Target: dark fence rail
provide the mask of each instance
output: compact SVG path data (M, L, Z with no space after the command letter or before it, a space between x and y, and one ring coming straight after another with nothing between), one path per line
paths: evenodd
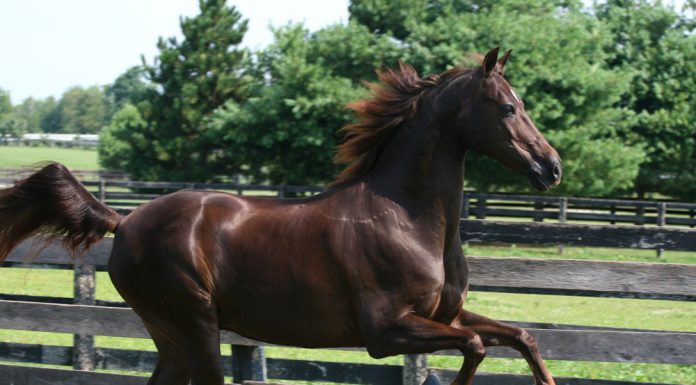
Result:
M648 200L582 198L490 193L464 192L464 203L461 216L465 219L506 219L578 223L605 224L630 224L663 226L696 227L696 203ZM254 184L228 183L150 182L128 180L126 174L112 171L87 171L75 170L76 175L100 200L123 213L127 213L139 205L163 194L185 189L221 190L244 195L260 195L281 197L292 196L307 196L323 191L323 187L309 186L274 186ZM0 185L9 185L21 175L21 170L0 169Z
M75 368L152 371L157 353L130 350L95 348L91 336L149 338L139 318L126 306L96 306L94 298L95 271L104 269L111 246L111 239L105 239L89 251L77 264L68 258L58 243L52 243L39 254L33 253L30 242L22 243L8 258L10 266L22 266L29 254L31 267L74 268L77 285L75 304L51 303L50 298L25 296L22 301L0 300L0 328L8 329L56 332L76 334L74 347L65 347L6 343L0 344L0 360L36 364L71 365ZM472 290L613 297L653 298L686 301L696 301L696 265L690 265L479 257L469 257ZM696 333L686 332L618 329L567 325L518 323L536 337L546 359L559 360L657 363L668 364L696 364ZM229 332L222 332L222 342L233 346L233 356L224 358L227 371L239 382L243 380L263 380L267 377L279 379L384 385L413 385L422 382L424 373L435 372L445 379L452 377L451 371L427 368L427 356L406 356L403 366L265 359L264 344ZM538 244L559 243L595 246L696 250L696 231L679 228L596 226L570 224L494 222L493 221L462 221L462 241L494 242L511 239L517 243ZM41 378L51 378L52 383L77 384L145 384L145 378L84 371L30 368L0 365L0 384L20 385L34 383ZM480 374L474 383L512 385L532 383L529 376L495 374ZM559 378L557 384L591 385L627 383L616 381ZM504 348L490 348L489 355L495 357L518 357L517 352ZM435 354L460 356L460 352L444 351Z

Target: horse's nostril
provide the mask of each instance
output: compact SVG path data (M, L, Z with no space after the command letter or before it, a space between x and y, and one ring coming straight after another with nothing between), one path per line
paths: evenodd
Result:
M559 162L556 162L553 167L553 176L555 180L558 180L561 176L561 167Z

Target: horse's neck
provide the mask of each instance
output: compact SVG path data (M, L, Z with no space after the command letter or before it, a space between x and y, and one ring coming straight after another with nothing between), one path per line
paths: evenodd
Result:
M463 152L458 139L451 133L434 126L435 120L424 118L420 121L414 121L411 126L402 127L386 145L380 154L374 168L366 178L371 190L388 197L406 209L414 217L418 217L419 222L433 230L438 226L445 226L444 230L449 241L458 241L459 217L461 209L464 171Z

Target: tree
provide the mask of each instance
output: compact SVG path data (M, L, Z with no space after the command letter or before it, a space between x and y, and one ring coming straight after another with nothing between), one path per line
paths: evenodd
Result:
M696 87L696 36L694 32L694 21L659 2L643 0L611 0L598 5L596 9L597 16L611 29L613 41L606 49L616 54L609 65L616 70L632 74L630 86L623 94L618 104L634 110L638 115L637 119L632 120L625 135L630 139L643 145L648 153L647 161L642 164L638 175L636 189L640 195L651 191L691 200L696 199L696 129L693 123L696 119L696 110L693 103L693 91Z
M19 119L15 117L11 114L5 116L5 118L0 119L0 143L7 144L9 140L14 139L20 139L25 132L26 134L26 121Z
M7 144L10 139L19 139L26 131L26 122L15 117L11 101L10 94L6 91L0 89L0 143Z
M111 85L107 87L105 92L106 96L110 98L116 110L121 109L126 103L136 105L147 98L148 93L154 90L154 85L148 82L146 78L146 69L142 66L135 66L130 68L116 79Z
M302 26L294 25L275 31L275 43L258 54L255 70L260 81L253 96L241 103L232 101L216 114L213 125L229 144L225 152L229 157L230 162L244 167L244 173L257 181L278 184L300 184L323 183L331 179L337 171L333 161L333 149L337 142L336 130L351 120L351 115L344 107L349 101L359 98L363 93L349 79L331 75L331 65L322 65L326 62L314 54L323 48L322 36L311 36ZM353 69L350 62L341 62L333 64ZM356 69L364 71L364 67Z
M142 117L136 106L126 103L119 111L115 113L109 125L101 131L98 151L100 164L103 168L118 170L127 170L131 164L137 164L140 160L139 155L143 148L147 148L149 144L143 133L147 127L147 123ZM141 175L148 175L152 172L148 170L150 165L146 163L141 163Z
M102 148L102 162L107 165L122 162L123 168L136 178L170 180L210 180L222 174L227 174L235 171L234 167L223 162L222 144L216 134L209 129L211 114L229 100L241 101L245 98L247 81L241 70L241 65L247 56L246 51L238 47L247 29L247 22L234 7L226 7L224 0L200 0L200 15L180 20L184 41L178 42L176 38L160 39L158 43L159 55L152 65L143 62L147 78L151 85L136 106L144 124L131 125L132 135L113 135L114 141L107 141L103 146L116 146L110 149ZM128 147L134 151L130 156L118 151ZM121 115L135 116L130 108Z
M43 132L55 132L60 130L58 123L51 120L57 120L57 108L55 98L51 97L44 99L36 99L29 97L22 101L22 103L14 107L14 113L15 117L26 122L26 131L34 133ZM57 127L50 127L54 122Z
M10 95L7 91L0 89L0 118L4 117L9 114L11 114L13 110Z
M93 86L88 88L75 87L71 88L63 94L58 104L58 117L60 124L60 132L66 133L87 134L97 134L108 122L110 117L111 107L109 102L99 86Z

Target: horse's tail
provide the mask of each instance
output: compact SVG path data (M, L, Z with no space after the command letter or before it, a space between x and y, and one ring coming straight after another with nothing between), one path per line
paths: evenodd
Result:
M58 163L49 163L38 171L24 179L17 182L13 187L0 191L0 264L4 261L10 251L22 241L38 233L45 233L49 239L62 238L64 245L72 255L77 255L85 251L93 244L104 237L107 232L114 232L122 218L120 215L100 202L76 180L66 167Z

